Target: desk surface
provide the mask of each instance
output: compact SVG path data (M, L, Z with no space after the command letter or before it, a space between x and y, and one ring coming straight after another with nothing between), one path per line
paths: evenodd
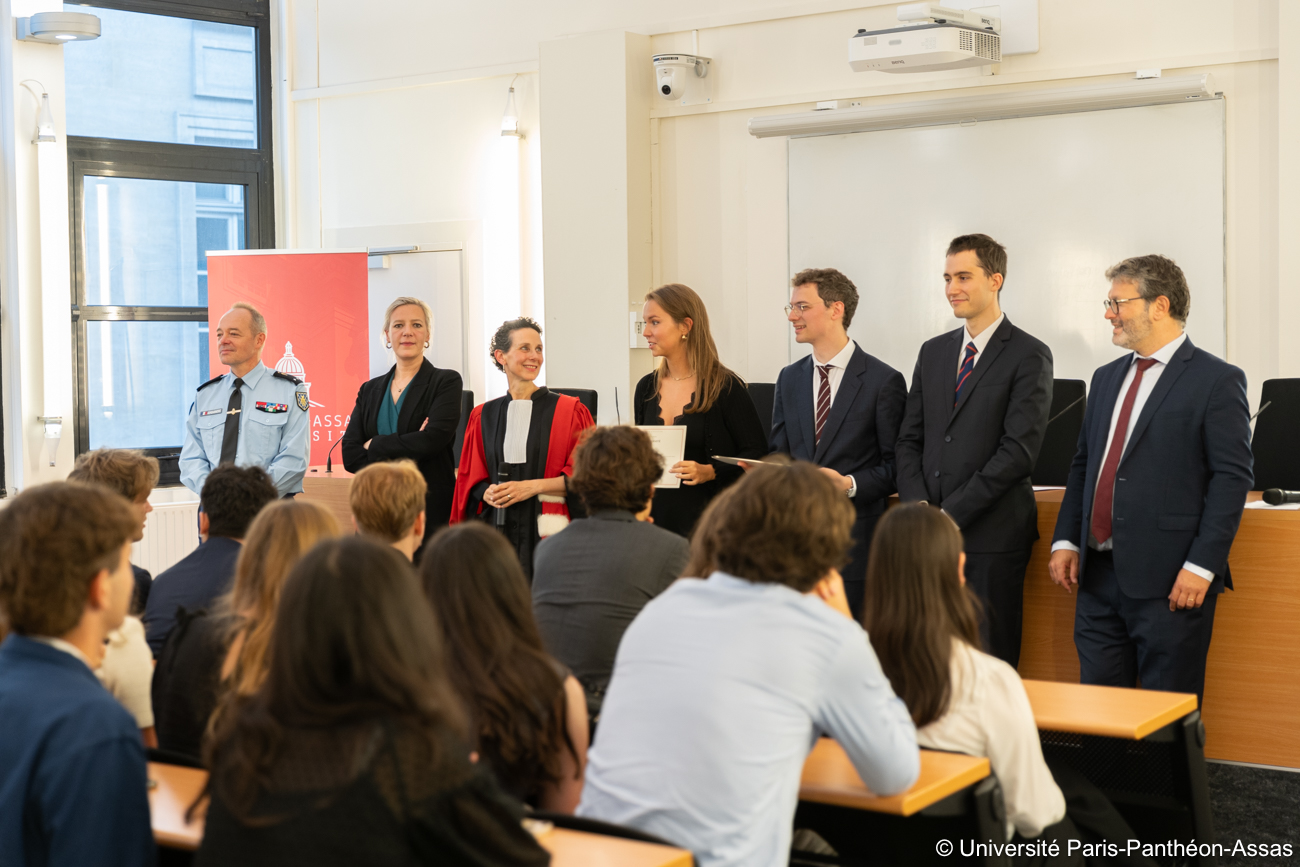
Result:
M1039 729L1138 740L1188 715L1197 709L1196 695L1033 680L1025 680L1024 685Z
M883 797L872 794L863 782L840 745L828 738L821 738L804 765L799 796L801 800L905 816L911 815L990 776L989 759L927 750L920 750L921 766L917 782L908 790L898 795Z
M557 828L539 841L553 856L552 867L606 867L613 864L622 867L691 867L691 853L675 848ZM148 791L155 842L160 846L192 851L197 849L203 835L204 821L202 813L191 823L185 822L185 812L204 787L208 776L207 771L164 764L148 763L148 778L158 783Z

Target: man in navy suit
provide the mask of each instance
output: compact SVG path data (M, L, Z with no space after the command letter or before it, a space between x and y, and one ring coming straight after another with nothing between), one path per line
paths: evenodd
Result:
M1094 372L1085 419L1055 530L1049 569L1053 581L1068 590L1078 583L1075 632L1082 683L1134 687L1201 694L1217 597L1232 586L1227 559L1253 479L1246 378L1240 369L1194 346L1183 331L1190 306L1190 290L1179 266L1162 255L1129 258L1105 272L1112 284L1105 305L1115 344L1134 351Z
M967 584L984 604L981 635L986 651L1016 667L1021 647L1024 576L1038 532L1036 504L1030 479L1048 422L1053 382L1053 359L1048 346L1012 324L999 307L1007 263L1006 249L986 234L956 237L948 247L944 273L946 301L964 327L928 340L921 348L911 385L897 451L899 493L902 501L926 501L945 510L963 532Z
M865 576L871 535L888 498L895 490L894 449L906 399L906 387L902 374L865 352L846 334L859 300L857 290L847 277L835 269L805 269L792 279L794 290L786 310L798 343L812 345L812 354L782 369L776 384L770 442L770 450L815 463L853 500L856 512L850 561L843 571L846 596L856 620L861 618Z

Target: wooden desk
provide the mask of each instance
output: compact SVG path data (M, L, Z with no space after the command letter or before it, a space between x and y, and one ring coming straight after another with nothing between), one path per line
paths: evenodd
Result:
M803 769L799 796L800 800L903 816L909 816L988 777L990 773L989 759L921 749L921 770L917 781L909 790L897 795L884 797L873 794L862 781L841 746L830 738L821 738L810 754Z
M1024 686L1039 729L1135 740L1140 740L1195 711L1197 707L1196 695L1044 681L1024 680Z
M206 784L208 773L202 770L158 763L148 763L148 779L157 783L148 793L154 839L159 846L192 851L197 849L203 835L204 819L202 808L192 823L186 823L185 813Z
M539 841L553 856L552 867L690 867L692 861L690 852L676 848L557 828ZM185 812L204 787L208 776L207 771L164 764L148 763L148 778L158 782L149 792L152 826L156 843L163 847L194 851L202 840L204 825L203 810L192 823L185 822Z
M540 844L552 854L552 867L692 867L692 854L683 849L559 828L539 838Z
M309 467L303 479L303 491L298 498L314 501L330 510L335 516L345 533L351 533L353 526L349 502L349 493L352 475L344 470L341 461L334 464L332 473L327 475L324 465Z
M1300 512L1247 509L1229 557L1235 589L1220 596L1208 662L1202 716L1207 730L1206 757L1300 768L1300 676L1300 580ZM1025 582L1022 652L1019 669L1023 678L1078 683L1079 669L1073 638L1075 597L1050 582L1047 569L1051 541L1063 491L1037 492L1039 534Z

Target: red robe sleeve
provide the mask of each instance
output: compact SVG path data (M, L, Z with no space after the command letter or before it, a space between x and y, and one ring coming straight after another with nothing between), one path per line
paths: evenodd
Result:
M481 424L482 404L473 408L467 423L457 475L449 524L454 525L474 516L466 514L469 504L470 492L476 484L489 478L483 447Z

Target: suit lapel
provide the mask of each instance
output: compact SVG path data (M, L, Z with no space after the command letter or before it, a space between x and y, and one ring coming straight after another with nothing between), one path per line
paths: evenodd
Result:
M408 432L413 417L432 376L432 365L425 359L421 367L408 386L398 420L397 429L398 433Z
M1153 416L1178 379L1186 369L1187 363L1196 349L1188 338L1174 355L1158 379L1137 420L1130 435L1121 459L1121 463L1129 455L1149 424Z
M856 346L846 367L828 413L821 440L817 445L813 463L820 464L843 421L861 386L861 376L866 372L866 354Z
M954 406L950 418L950 422L961 410L977 387L984 374L989 370L1002 351L1011 334L1012 327L1009 318L1004 318L1002 323L986 345L981 357L976 357L976 364L962 393L961 398ZM957 360L953 358L953 389L955 392L956 380ZM958 340L959 355L961 348L959 335Z
M812 356L808 355L794 363L795 387L794 391L796 397L794 410L798 420L798 427L810 453L816 448L814 406L814 399L812 387L813 363Z
M925 389L938 396L947 412L947 419L951 420L954 407L951 398L955 390L956 376L964 331L964 327L949 334L939 358L940 369L926 379Z

